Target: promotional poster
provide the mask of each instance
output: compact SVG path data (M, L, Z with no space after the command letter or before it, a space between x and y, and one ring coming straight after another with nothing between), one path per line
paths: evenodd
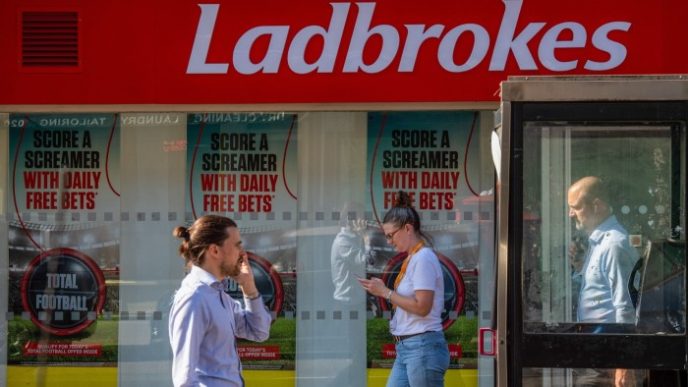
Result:
M114 114L33 114L10 116L9 180L8 195L9 230L10 316L8 338L8 362L13 364L78 362L89 364L117 363L117 338L118 292L116 283L119 278L119 209L120 154L118 117Z
M492 200L490 193L478 192L479 176L478 142L475 138L479 125L477 112L388 112L368 114L368 174L370 206L375 223L380 225L385 214L394 204L400 190L409 194L421 219L423 231L430 236L432 246L440 260L444 276L445 296L445 310L442 316L446 336L449 343L453 368L476 368L477 355L475 346L477 301L477 278L479 221L490 219L491 215L480 211L478 205L481 200ZM390 304L379 298L369 296L368 307L376 312L377 318L369 321L368 341L375 343L368 355L372 365L389 366L395 356L394 345L385 329L393 311ZM391 289L407 253L397 253L387 243L382 233L376 233L371 242L375 259L368 264L367 275L380 277Z
M296 115L284 113L200 113L188 115L187 180L187 223L205 214L220 214L234 219L239 226L244 247L248 253L258 289L274 318L269 341L262 343L241 342L239 352L245 368L270 369L294 369L296 323L293 317L296 309L296 256L297 200ZM226 291L235 299L243 300L237 285L230 280Z

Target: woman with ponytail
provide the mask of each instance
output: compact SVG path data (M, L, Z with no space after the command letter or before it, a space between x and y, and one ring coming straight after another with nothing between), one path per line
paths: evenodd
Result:
M411 199L407 192L399 191L395 204L385 215L382 226L387 242L393 246L396 251L407 253L392 290L388 288L380 278L363 279L359 280L364 289L373 295L387 299L393 306L394 312L390 325L390 331L395 341L396 357L390 376L387 382L387 387L420 387L444 385L444 376L449 365L449 354L448 347L443 331L441 315L444 303L444 284L442 271L438 257L428 245L431 239L422 232L420 217L412 205Z

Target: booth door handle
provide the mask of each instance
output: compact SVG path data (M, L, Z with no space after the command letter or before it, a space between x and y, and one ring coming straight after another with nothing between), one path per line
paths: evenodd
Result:
M489 328L479 328L478 347L479 355L484 356L496 356L496 337L497 335L496 330Z

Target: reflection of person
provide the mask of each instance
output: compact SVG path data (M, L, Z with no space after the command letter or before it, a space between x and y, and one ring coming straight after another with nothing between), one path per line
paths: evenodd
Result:
M441 314L443 308L444 287L443 276L439 260L431 248L425 246L426 236L421 230L421 222L418 214L412 206L409 194L400 191L395 204L385 215L382 227L387 240L397 251L408 253L395 282L395 289L388 289L380 278L376 278L359 280L364 288L373 295L386 298L396 309L390 324L390 330L395 339L396 357L391 373L387 382L387 387L406 386L444 386L444 376L449 364L449 355L447 343L443 333Z
M173 234L183 240L178 250L191 268L174 297L169 319L169 332L173 358L173 382L175 386L244 386L240 361L237 350L236 337L262 342L268 338L271 318L256 287L252 271L243 248L238 227L234 221L223 216L207 215L197 219L190 228L177 227ZM245 310L224 291L228 275L239 284L244 296Z
M366 352L366 320L350 316L364 316L366 312L366 293L357 283L356 278L366 277L366 261L371 254L369 250L369 237L362 204L354 202L347 202L341 208L339 225L341 226L332 243L330 256L331 270L331 278L334 289L332 295L334 302L329 303L334 318L328 325L327 339L331 346L330 352L333 357L341 360L321 367L327 377L320 381L317 385L334 387L365 384L365 375L361 371L366 369L366 357L359 355Z
M369 237L366 233L367 222L362 217L362 206L354 204L346 204L341 214L342 224L340 232L336 235L331 248L331 272L334 288L333 299L346 304L364 300L363 294L355 281L355 277L365 277L365 264L370 255L369 246ZM353 214L352 220L348 217Z
M631 324L635 322L635 312L627 286L630 275L638 256L634 248L630 245L627 232L619 223L612 213L606 189L601 179L590 176L577 181L568 189L569 216L574 220L577 229L585 232L588 237L588 246L580 271L580 288L577 312L578 321L589 323L604 323ZM615 377L618 381L632 375L624 370L617 370ZM580 380L580 385L593 385L591 380ZM600 381L605 377L598 375L594 380ZM603 385L607 385L612 381L608 380Z

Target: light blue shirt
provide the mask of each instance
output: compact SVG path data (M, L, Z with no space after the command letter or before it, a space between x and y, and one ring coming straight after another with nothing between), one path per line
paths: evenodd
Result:
M194 264L175 295L169 317L169 334L173 357L172 374L174 386L243 386L240 361L237 350L236 337L262 342L268 338L271 319L261 297L251 300L244 298L246 308L242 309L242 305L224 292L225 285L208 272Z
M582 271L582 278L578 304L578 321L583 322L618 323L635 323L635 311L628 290L628 281L632 270L638 258L638 252L630 245L627 232L618 222L616 218L612 215L596 228L589 237L589 245Z

